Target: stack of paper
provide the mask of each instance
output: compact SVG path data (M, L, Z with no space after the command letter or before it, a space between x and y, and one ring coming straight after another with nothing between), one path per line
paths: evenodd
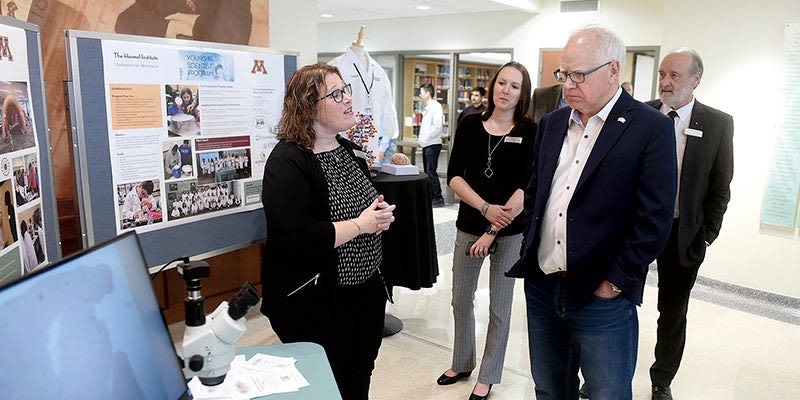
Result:
M188 385L195 400L247 400L276 393L294 392L309 385L308 381L302 376L295 366L296 359L289 357L278 357L259 353L254 355L250 360L245 361L244 355L237 355L234 359L223 383L217 386L209 387L202 385L197 377L192 378Z

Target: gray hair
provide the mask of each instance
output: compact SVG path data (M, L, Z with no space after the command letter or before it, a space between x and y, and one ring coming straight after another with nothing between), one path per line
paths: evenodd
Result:
M699 74L701 77L703 74L704 68L702 59L698 53L693 49L689 47L680 47L669 52L668 54L677 53L687 53L691 56L692 60L692 64L690 72L692 74Z
M589 34L595 40L598 51L597 54L598 62L602 62L615 60L618 62L620 70L624 69L626 61L626 49L623 41L620 36L613 31L600 25L591 24L593 25L586 25L570 33L568 41L581 34Z

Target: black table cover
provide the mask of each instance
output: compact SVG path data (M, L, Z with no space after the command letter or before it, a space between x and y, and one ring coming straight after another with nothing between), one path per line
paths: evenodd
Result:
M438 275L438 265L430 189L427 177L423 172L416 175L392 175L381 172L372 181L379 194L383 194L386 201L397 206L394 212L395 219L389 230L382 233L383 256L384 260L383 273L389 285L405 287L413 290L432 287Z

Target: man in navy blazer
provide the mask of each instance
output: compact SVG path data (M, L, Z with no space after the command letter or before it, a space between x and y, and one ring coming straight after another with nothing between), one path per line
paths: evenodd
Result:
M525 193L524 220L526 224L520 259L507 274L525 279L531 370L538 400L578 399L578 367L582 370L592 400L632 399L632 381L637 357L638 337L637 305L641 304L648 266L662 250L669 234L677 185L674 132L671 120L655 110L635 100L620 88L620 74L625 62L625 48L621 38L607 29L596 25L582 28L572 33L562 52L559 70L555 72L569 106L543 116L538 130L534 156L534 172Z
M680 48L667 53L659 67L659 99L646 103L665 114L674 113L674 118L679 180L679 187L671 233L663 253L657 258L658 284L658 307L659 313L655 351L655 361L650 369L653 400L672 400L670 385L678 370L683 353L686 336L686 318L690 294L708 246L717 238L730 196L730 185L733 175L733 120L730 115L702 104L694 98L693 91L699 85L703 72L702 60L697 52L689 48Z

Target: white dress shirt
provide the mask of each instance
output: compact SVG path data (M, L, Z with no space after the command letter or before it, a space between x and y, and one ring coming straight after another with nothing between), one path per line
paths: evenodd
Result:
M591 153L608 115L617 101L622 91L621 87L606 105L596 114L588 119L586 126L581 123L580 112L573 109L570 115L569 127L561 149L556 170L553 179L541 227L541 237L538 253L538 259L541 270L546 274L567 270L567 228L568 208L576 186L582 173L585 164Z
M421 147L426 147L428 146L442 143L441 137L442 135L444 118L442 106L438 101L432 98L428 102L424 107L422 120L419 128L418 141Z

